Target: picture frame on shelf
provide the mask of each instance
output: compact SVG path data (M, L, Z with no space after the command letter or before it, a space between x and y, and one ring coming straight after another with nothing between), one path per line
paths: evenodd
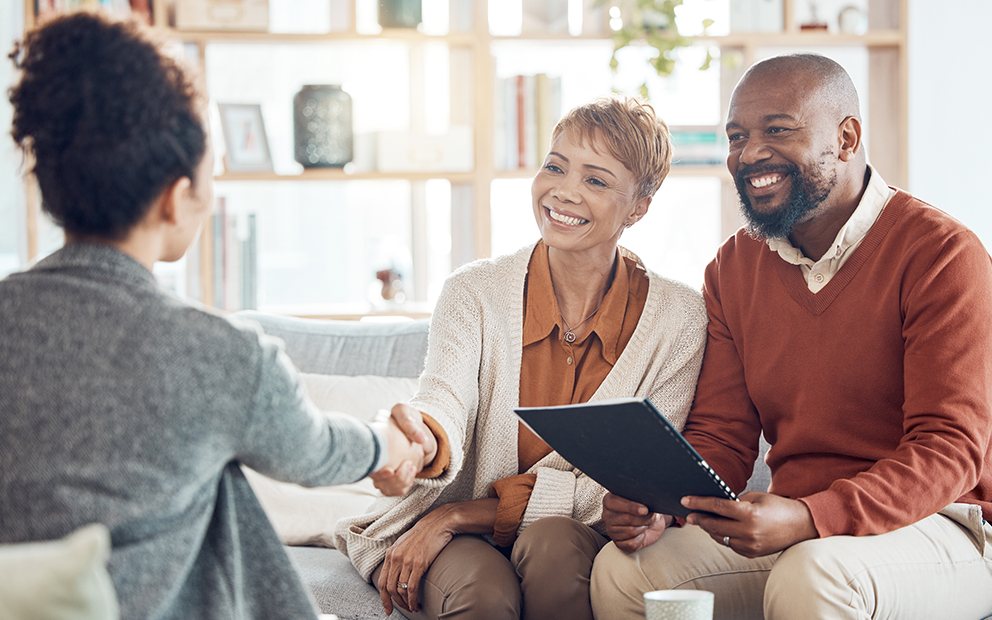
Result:
M273 165L269 148L260 104L230 104L219 103L218 108L226 149L224 160L226 170L230 172L273 172Z

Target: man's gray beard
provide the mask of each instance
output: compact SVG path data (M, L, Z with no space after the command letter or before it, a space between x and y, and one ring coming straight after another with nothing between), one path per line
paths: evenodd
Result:
M746 167L739 170L735 180L740 202L740 209L747 233L755 239L783 238L789 235L796 224L800 222L812 211L819 207L827 197L836 182L836 172L826 179L821 175L814 179L803 176L797 166L792 165L766 170L758 170L757 175L775 172L791 176L792 184L788 200L782 207L769 213L762 213L755 210L747 194L745 175L755 176L756 167Z

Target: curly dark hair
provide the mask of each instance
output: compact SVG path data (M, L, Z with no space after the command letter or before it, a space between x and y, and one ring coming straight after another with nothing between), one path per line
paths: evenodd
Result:
M43 208L66 232L120 240L146 215L155 197L183 176L196 181L194 174L205 153L207 136L201 120L202 98L192 79L177 61L166 55L148 29L135 21L116 20L95 12L79 12L53 18L26 34L9 56L21 73L18 83L7 92L14 109L12 137L25 154L34 156L33 170L41 189Z

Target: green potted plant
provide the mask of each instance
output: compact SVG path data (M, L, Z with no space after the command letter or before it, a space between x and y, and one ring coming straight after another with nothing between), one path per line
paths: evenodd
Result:
M610 61L611 68L615 73L620 65L616 54L619 50L637 42L643 42L659 52L648 61L658 75L664 77L671 74L678 59L678 49L692 45L694 38L680 35L676 19L676 7L682 5L682 0L596 0L596 6L609 6L610 24L613 31L614 51ZM704 63L700 66L701 70L709 69L712 58L708 50ZM710 18L702 21L703 33L714 23ZM648 97L647 83L640 86L640 95L644 98Z

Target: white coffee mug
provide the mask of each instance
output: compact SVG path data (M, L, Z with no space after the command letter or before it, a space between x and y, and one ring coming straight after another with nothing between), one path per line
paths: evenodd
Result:
M708 591L692 590L660 590L644 593L646 620L713 620L714 593Z

